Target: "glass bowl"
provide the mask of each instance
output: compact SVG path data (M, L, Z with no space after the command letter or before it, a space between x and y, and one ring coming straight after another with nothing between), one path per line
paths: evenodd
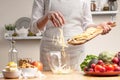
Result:
M70 60L68 59L70 59L68 54L64 53L66 52L58 51L50 51L47 55L48 62L51 70L52 70L53 73L58 74L65 74L73 72L72 71L71 67L70 66Z

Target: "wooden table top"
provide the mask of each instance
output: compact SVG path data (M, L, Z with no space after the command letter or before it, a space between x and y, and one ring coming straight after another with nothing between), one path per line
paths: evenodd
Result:
M68 74L54 74L51 72L42 72L46 77L42 79L38 78L26 79L28 80L120 80L120 75L114 76L106 76L108 77L104 76L100 77L101 76L88 76L86 75L82 72L75 72ZM0 78L0 80L11 80L9 79L8 79ZM11 79L14 80L20 80L22 79ZM25 79L24 79L21 80L25 80Z

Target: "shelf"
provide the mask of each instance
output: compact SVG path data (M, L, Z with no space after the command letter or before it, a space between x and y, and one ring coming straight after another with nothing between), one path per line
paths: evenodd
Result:
M43 37L41 36L33 36L21 37L9 37L5 36L5 39L10 40L13 38L13 39L18 40L23 40L32 39L36 39L34 40L38 39L39 40Z
M92 11L92 13L91 11L92 15L115 15L119 12L117 11Z

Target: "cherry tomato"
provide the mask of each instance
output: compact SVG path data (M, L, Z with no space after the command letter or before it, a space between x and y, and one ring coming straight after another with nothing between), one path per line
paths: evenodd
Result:
M114 68L118 66L117 64L112 64Z
M92 65L91 63L91 68L93 68L94 69L96 64L94 62Z
M102 65L105 63L101 60L99 60L97 64Z
M84 72L88 71L88 68L86 66L84 69Z
M112 60L113 63L118 64L119 62L119 61L118 57L114 57Z
M114 70L115 71L120 71L120 66L116 65L118 64L113 64Z
M109 72L114 71L114 66L110 64L106 64L106 70Z
M98 65L98 63L95 67L95 72L105 72L106 70L106 68L101 65Z
M94 72L94 69L93 68L89 68L88 71L90 72Z

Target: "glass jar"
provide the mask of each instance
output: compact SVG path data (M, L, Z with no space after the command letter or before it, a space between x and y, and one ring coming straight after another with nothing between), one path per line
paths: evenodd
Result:
M109 6L109 10L112 11L118 10L117 9L118 6L117 5L117 0L109 0L108 2Z
M96 1L92 0L94 1L91 1L91 11L96 11Z
M14 62L18 63L18 52L15 46L15 41L13 40L11 40L11 47L9 51L8 56L9 62Z

